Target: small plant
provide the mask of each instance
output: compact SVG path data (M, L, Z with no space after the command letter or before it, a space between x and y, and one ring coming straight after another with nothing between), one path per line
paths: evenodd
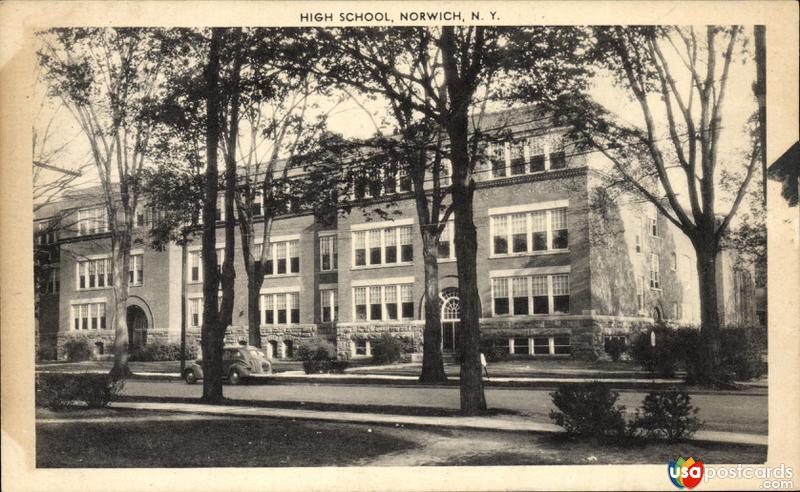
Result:
M85 373L81 374L41 374L36 377L36 404L56 410L60 410L81 401L91 408L105 407L124 388L124 380L113 382L107 374L98 374Z
M575 436L590 437L604 442L617 440L626 436L626 423L624 415L625 407L616 405L620 393L609 389L608 385L598 382L574 384L560 384L555 392L551 393L552 401L558 410L551 411L550 418L558 425L564 428L568 434Z
M390 364L400 361L402 356L405 351L405 345L403 341L385 332L377 339L371 342L373 361L378 364Z
M64 349L67 359L72 362L85 361L90 360L93 354L93 350L88 339L81 337L79 338L74 338L65 342Z
M305 374L314 374L329 373L342 374L349 367L350 363L344 360L306 360L302 362Z
M181 354L181 348L180 343L172 343L155 342L140 346L135 346L130 349L130 360L140 362L169 361L180 360ZM186 359L189 360L196 358L197 352L197 346L193 343L186 343Z
M326 339L319 337L315 337L302 341L296 349L296 354L298 358L304 361L325 361L334 360L336 357L336 349L334 345Z
M674 388L664 391L658 391L650 392L644 399L641 415L637 418L634 425L644 431L648 437L664 438L670 441L675 441L692 436L700 427L702 423L696 416L699 410L691 404L691 398L686 391Z
M605 352L608 353L611 358L614 362L618 362L620 359L622 354L627 351L627 346L626 339L622 337L610 337L605 340L604 345Z

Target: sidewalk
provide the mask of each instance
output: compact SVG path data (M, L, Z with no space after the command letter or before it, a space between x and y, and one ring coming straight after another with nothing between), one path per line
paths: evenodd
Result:
M553 424L532 422L529 418L508 416L474 417L450 417L416 416L368 413L319 411L240 406L233 406L185 403L133 402L111 402L110 407L127 409L191 413L193 414L292 419L302 419L367 424L396 425L498 431L550 433L564 432L561 428ZM714 431L698 431L691 440L766 446L768 439L767 435Z

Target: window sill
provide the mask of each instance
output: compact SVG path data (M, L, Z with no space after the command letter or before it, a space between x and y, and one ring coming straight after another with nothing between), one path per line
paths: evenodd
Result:
M452 263L457 261L457 259L455 258L439 258L437 259L438 263Z
M337 273L338 271L337 269L325 270L320 269L318 272L318 273L323 274Z
M503 254L493 254L489 256L489 259L514 258L517 257L540 256L544 256L558 254L568 253L571 251L568 249L560 249L556 250L552 250L533 252L526 252Z
M402 318L400 319L392 319L370 320L355 320L351 323L368 324L393 324L397 323L414 321L414 318Z
M300 272L295 272L297 273L274 274L264 275L264 278L279 278L296 277L300 276Z
M572 313L549 313L527 314L502 314L498 315L493 313L491 318L506 319L511 319L534 318L542 318L550 316L567 316Z
M298 322L299 323L282 323L266 324L262 324L261 323L260 328L267 328L279 326L281 327L286 326L299 326L302 324Z
M112 286L106 286L102 287L94 287L80 288L76 289L76 292L85 292L98 291L111 289L114 287Z
M385 264L375 265L355 266L351 267L351 271L378 269L385 268L402 267L413 266L415 262L405 262Z

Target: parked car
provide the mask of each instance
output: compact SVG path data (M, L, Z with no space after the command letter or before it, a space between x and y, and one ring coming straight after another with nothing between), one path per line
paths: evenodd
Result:
M272 374L272 368L271 364L262 351L256 347L252 346L232 346L223 348L223 372L224 376L230 384L238 384L241 380L254 374ZM202 359L199 359L187 366L183 373L184 380L189 384L193 384L203 378Z

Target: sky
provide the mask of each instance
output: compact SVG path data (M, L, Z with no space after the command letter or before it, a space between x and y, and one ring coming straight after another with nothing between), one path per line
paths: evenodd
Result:
M722 167L737 169L743 163L750 143L745 128L748 119L756 107L751 87L755 77L755 62L749 57L741 57L731 65L728 90L723 116L724 126L720 141L720 162ZM86 173L74 181L73 186L81 187L96 183L97 175L92 166L85 165L92 162L87 141L69 112L54 101L46 99L46 90L40 83L34 89L34 103L43 106L35 127L41 138L49 124L47 149L63 148L54 161L59 168L77 169L83 166ZM363 97L353 91L349 91L351 98L334 105L333 98L318 100L320 111L330 111L328 118L329 129L348 137L365 137L375 134L377 125L380 131L387 133L393 129L385 123L392 118L386 118L387 107L383 100ZM643 121L640 106L624 89L615 85L609 76L601 73L594 81L590 93L593 98L630 124L641 126ZM688 86L687 71L673 49L668 45L664 45L664 52L672 68L679 88ZM45 181L58 175L51 171L42 171L37 179ZM662 123L666 120L663 112L655 118ZM654 99L650 101L656 108L664 106ZM753 29L745 28L744 35L750 37ZM663 124L659 131L666 136L666 129Z

